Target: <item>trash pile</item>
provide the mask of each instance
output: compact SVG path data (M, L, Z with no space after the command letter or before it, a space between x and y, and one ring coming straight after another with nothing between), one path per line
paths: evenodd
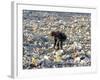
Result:
M50 68L54 68L71 67L76 67L87 66L91 66L91 30L91 14L87 13L77 13L65 12L61 12L37 11L27 10L23 10L23 69L33 69ZM53 48L54 42L53 37L50 35L51 31L60 31L66 34L67 38L63 45L63 49L56 50Z

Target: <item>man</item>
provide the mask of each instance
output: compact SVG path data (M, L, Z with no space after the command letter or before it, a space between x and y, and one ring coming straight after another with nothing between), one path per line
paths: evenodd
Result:
M63 43L66 39L66 35L63 33L59 31L54 32L56 31L52 31L51 34L52 37L53 35L54 39L54 50L56 46L57 48L57 50L62 49L63 49Z

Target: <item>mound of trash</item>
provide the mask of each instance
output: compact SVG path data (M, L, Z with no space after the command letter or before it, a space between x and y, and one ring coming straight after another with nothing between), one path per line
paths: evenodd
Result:
M91 66L91 14L87 13L80 13L62 12L44 11L25 10L24 10L23 11L23 69L32 69L37 68L35 69L50 68L54 68L71 67L76 67L87 66ZM63 44L63 49L61 49L57 50L53 48L54 44L54 40L53 37L50 36L51 31L59 31L65 33L65 34L67 37L66 41Z
M27 54L29 53L27 51L23 56L23 68L26 69L28 69L39 68L37 69L42 68L56 68L69 67L73 67L78 66L76 67L80 66L78 67L83 66L90 66L91 64L91 56L89 50L87 53L83 51L81 47L77 46L74 45L77 43L73 44L69 47L67 49L67 45L66 47L65 45L63 50L56 50L52 48L46 48L48 47L39 48L41 47L37 48L38 47L34 48L33 46L31 53Z

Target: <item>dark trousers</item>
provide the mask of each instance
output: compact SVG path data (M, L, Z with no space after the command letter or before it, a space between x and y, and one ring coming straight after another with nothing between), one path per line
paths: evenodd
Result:
M58 50L60 49L64 49L63 48L62 44L63 46L63 41L58 39L55 39L54 42L54 49L56 46Z

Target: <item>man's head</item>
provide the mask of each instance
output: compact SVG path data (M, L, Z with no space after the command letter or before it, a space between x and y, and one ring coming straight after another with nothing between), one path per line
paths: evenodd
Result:
M51 36L55 36L56 32L54 31L52 31L51 34Z

